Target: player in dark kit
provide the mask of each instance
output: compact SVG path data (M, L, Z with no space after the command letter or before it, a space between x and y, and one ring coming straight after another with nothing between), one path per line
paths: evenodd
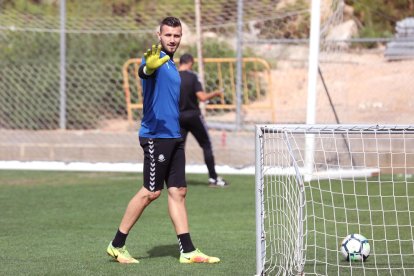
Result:
M169 214L174 226L178 240L180 252L179 263L218 263L220 258L207 256L194 247L190 235L185 200L187 189L185 174L185 164L184 141L180 136L179 118L180 76L173 60L173 55L179 46L182 34L181 22L176 17L167 17L161 22L158 34L160 46L153 45L144 56L139 71L139 75L142 80L143 94L143 117L139 134L140 144L144 152L144 182L143 186L130 201L114 238L107 247L107 253L121 263L139 263L137 259L133 258L126 249L125 244L128 233L138 220L145 209L151 202L157 199L160 195L165 183L168 191L168 204Z
M183 54L180 59L179 71L181 79L180 98L180 118L181 134L185 142L188 132L191 132L196 139L198 143L203 150L205 164L207 165L209 176L209 187L225 187L229 185L225 180L218 176L215 169L215 164L212 146L205 121L199 107L199 101L206 101L214 97L222 96L223 92L219 91L208 93L203 91L202 85L199 80L197 75L191 70L194 63L193 57L189 54Z

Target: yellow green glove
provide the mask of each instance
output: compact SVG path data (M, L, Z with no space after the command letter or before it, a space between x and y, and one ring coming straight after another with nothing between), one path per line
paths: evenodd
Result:
M152 45L152 49L148 49L147 53L143 54L146 61L146 65L145 66L144 71L147 75L151 75L154 71L160 67L171 58L167 55L163 56L165 57L160 58L161 45L155 46L157 45Z

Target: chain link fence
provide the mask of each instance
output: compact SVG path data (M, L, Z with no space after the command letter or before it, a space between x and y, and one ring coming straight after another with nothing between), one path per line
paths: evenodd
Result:
M63 26L59 1L0 1L0 161L37 161L133 163L142 163L142 154L138 144L137 133L140 118L139 109L133 111L133 121L128 120L128 108L126 99L123 66L130 59L139 59L147 48L157 41L156 32L160 21L167 16L178 16L183 22L183 40L175 58L188 51L197 57L196 1L67 1ZM241 98L242 128L235 132L237 104L234 97L236 81L236 62L220 69L223 77L219 77L217 63L205 63L204 74L206 92L224 88L225 98L210 103L206 110L206 120L212 128L210 132L217 164L240 168L254 165L254 137L252 126L257 123L302 123L306 121L306 111L310 18L310 1L284 1L278 0L228 1L199 1L203 58L236 58L238 46L242 46L243 57L264 60L266 66L243 65L242 92L249 96ZM412 109L414 101L410 95L413 85L414 63L410 60L388 61L383 57L387 40L350 40L359 28L341 0L323 0L321 8L321 30L320 75L317 86L316 121L322 123L357 123L406 124L412 122ZM203 164L202 151L190 136L186 148L188 164ZM62 92L61 34L65 36L64 98ZM238 5L242 5L242 37L237 36ZM132 68L129 86L137 87ZM133 101L138 100L139 91L133 91ZM224 108L219 104L225 104L232 108ZM266 70L267 65L270 69L268 78Z

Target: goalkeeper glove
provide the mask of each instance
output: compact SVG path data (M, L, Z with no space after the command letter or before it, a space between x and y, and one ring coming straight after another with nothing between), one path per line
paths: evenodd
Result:
M155 46L157 45L152 45L152 49L148 49L147 53L144 54L144 59L145 57L146 64L144 68L144 73L148 75L151 75L157 69L170 59L171 58L167 55L163 56L165 57L160 58L161 45Z

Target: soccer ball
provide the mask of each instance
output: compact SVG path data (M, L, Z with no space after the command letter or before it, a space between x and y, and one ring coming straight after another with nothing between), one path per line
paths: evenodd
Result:
M346 236L343 240L340 248L341 252L348 262L349 261L365 261L368 257L370 253L370 245L367 239L363 236L359 234L351 234L347 236Z

